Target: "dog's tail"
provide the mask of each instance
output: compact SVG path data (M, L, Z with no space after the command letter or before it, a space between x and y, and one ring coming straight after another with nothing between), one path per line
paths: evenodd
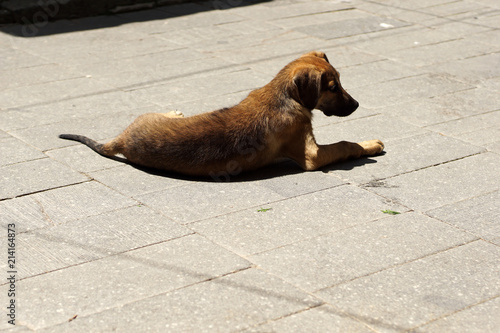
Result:
M93 150L101 155L108 157L115 155L115 154L104 146L108 144L101 144L87 137L81 135L69 134L61 134L58 138L76 141L80 142L86 145Z

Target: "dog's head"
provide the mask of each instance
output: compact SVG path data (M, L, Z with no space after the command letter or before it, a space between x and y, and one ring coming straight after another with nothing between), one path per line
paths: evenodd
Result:
M349 115L357 109L359 103L354 99L342 88L339 77L339 73L331 66L326 55L322 52L315 51L302 55L300 58L289 64L289 74L292 82L290 86L290 94L296 101L309 110L318 109L328 116L333 115L343 117Z

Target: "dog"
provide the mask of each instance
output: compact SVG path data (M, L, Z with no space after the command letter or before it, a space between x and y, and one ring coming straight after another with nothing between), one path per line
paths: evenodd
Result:
M328 116L348 117L360 104L344 90L339 79L339 75L323 52L314 51L303 55L285 66L270 83L249 93L245 99L235 106L185 118L178 110L166 113L149 113L140 116L119 135L108 143L101 144L82 135L60 134L59 138L79 141L104 156L113 158L117 154L122 154L131 164L193 176L209 176L217 180L230 178L242 172L259 168L284 158L294 160L304 171L316 170L324 166L347 159L380 154L385 147L379 139L356 143L343 141L327 145L318 145L315 140L311 122L313 109L318 109Z

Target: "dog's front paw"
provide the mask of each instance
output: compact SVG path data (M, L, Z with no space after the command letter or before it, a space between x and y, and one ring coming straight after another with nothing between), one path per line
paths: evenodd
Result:
M370 141L366 141L358 143L364 150L364 155L372 156L381 153L384 149L384 144L379 140L368 140Z

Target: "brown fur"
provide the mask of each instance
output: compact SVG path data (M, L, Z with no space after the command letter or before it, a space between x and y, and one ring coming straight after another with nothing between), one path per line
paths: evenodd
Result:
M317 145L313 135L311 121L313 109L320 109L325 115L347 116L357 108L358 104L341 86L338 73L330 64L325 54L321 52L309 52L284 67L269 84L253 91L241 102L233 107L185 118L173 112L165 114L153 113L141 115L122 133L106 144L100 144L84 136L63 134L61 138L79 141L87 145L102 155L110 157L121 153L131 162L139 165L191 175L209 175L216 179L227 178L243 171L257 168L271 163L279 158L289 158L295 161L305 170L315 170L328 164L351 158L381 153L384 146L379 140L374 140L357 143L343 142L327 145Z

